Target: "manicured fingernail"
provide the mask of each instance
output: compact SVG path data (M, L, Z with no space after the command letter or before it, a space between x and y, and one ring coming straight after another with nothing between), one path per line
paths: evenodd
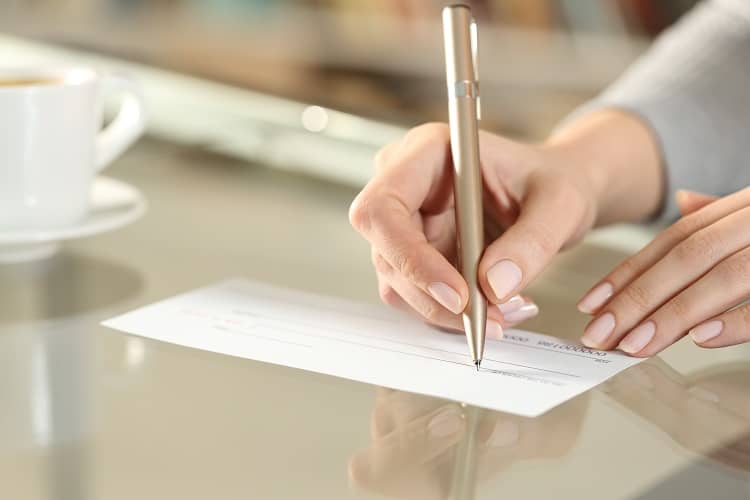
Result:
M460 295L455 290L445 283L440 282L436 282L428 285L428 291L437 302L447 309L455 314L459 314L462 312Z
M428 431L431 436L437 438L444 438L456 434L462 429L463 421L460 411L452 406L450 406L432 417L428 424Z
M675 199L679 205L680 204L683 203L687 201L690 195L691 194L687 191L683 190L677 190L675 193Z
M539 311L538 305L531 303L523 306L517 310L504 315L506 322L510 324L516 324L522 322L531 318L537 315Z
M501 260L490 268L487 273L487 278L492 289L498 299L503 299L514 290L518 287L522 279L522 271L515 263L509 260Z
M580 311L588 314L592 313L600 307L613 295L614 291L613 286L607 282L603 282L590 291L579 303L577 307Z
M500 323L496 321L492 320L488 320L486 326L486 333L485 331L487 337L493 339L498 340L502 339L504 335L502 327Z
M720 320L714 320L698 325L689 331L690 336L695 343L703 343L719 335L723 329L724 323Z
M519 295L515 295L507 301L503 303L497 305L498 308L503 315L507 314L513 311L520 309L524 304L524 299Z
M716 404L720 403L720 397L714 392L699 386L694 386L687 390L692 395L698 399L708 402Z
M596 348L605 342L607 338L611 335L615 327L615 319L612 313L606 313L596 319L591 323L587 327L582 338L582 343L588 347Z
M648 321L632 330L618 345L618 349L630 354L634 354L640 351L647 346L654 336L656 327L654 321Z

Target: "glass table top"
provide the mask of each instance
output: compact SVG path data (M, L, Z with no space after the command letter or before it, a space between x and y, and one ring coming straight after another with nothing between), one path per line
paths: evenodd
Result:
M325 294L376 302L377 294L367 246L348 226L347 211L354 189L264 168L202 151L146 139L119 160L107 174L138 186L150 201L148 215L123 230L66 243L61 254L47 261L0 267L0 498L38 499L373 498L645 498L750 499L750 346L708 351L684 342L535 420L477 409L451 402L128 336L99 326L100 321L145 304L229 277L240 276ZM523 328L571 339L577 338L587 319L573 308L580 294L624 255L621 251L590 241L562 255L529 292L541 307L541 315Z

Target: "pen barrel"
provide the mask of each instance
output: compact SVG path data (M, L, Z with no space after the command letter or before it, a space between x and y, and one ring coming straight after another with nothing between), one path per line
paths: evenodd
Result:
M470 98L459 98L451 101L448 112L465 125L451 128L451 149L453 161L453 172L459 265L459 270L467 283L469 292L469 300L462 315L465 330L473 359L482 359L485 337L487 305L478 280L478 266L485 246L482 198L482 182L479 158L479 149L477 137L478 126L474 104Z
M443 19L449 110L451 151L452 155L459 266L462 275L468 284L469 298L467 306L463 313L464 326L473 360L482 360L485 338L487 304L478 283L478 264L484 249L484 235L482 193L482 181L480 165L478 137L478 88L472 49L477 40L472 40L472 21L471 12L466 6L450 6L443 9Z

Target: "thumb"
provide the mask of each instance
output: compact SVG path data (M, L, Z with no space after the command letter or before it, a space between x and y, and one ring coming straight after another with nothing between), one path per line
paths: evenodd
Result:
M684 190L678 190L675 197L678 207L682 216L688 215L706 206L716 200L717 197L712 196L692 191Z
M479 279L486 296L491 303L496 304L504 302L524 288L546 267L557 253L571 237L583 216L584 209L565 183L548 183L542 189L536 188L527 193L517 221L486 248L479 266Z

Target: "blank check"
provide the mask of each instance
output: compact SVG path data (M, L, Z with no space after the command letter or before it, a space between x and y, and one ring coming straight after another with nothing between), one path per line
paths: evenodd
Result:
M198 349L321 373L367 383L449 399L473 405L524 416L537 416L604 381L641 360L618 353L592 350L554 337L517 330L508 330L503 340L488 340L481 369L478 374L469 355L464 336L439 331L402 314L381 307L272 287L268 285L237 279L200 289L159 302L106 321L104 325L127 333Z

